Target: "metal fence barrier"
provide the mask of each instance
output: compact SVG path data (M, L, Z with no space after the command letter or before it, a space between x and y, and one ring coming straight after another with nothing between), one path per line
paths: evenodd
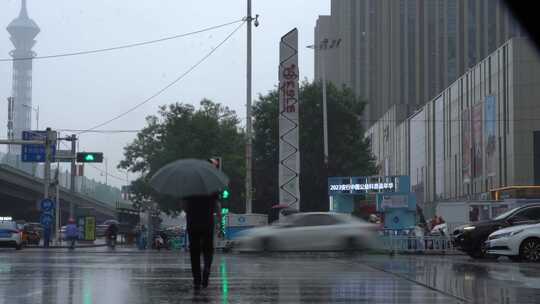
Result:
M393 253L461 253L453 245L451 237L447 236L380 236L379 239L378 246L380 250L389 251Z

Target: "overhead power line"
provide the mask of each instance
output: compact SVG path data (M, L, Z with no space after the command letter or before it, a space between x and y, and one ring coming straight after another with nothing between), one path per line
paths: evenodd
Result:
M108 134L127 133L137 133L143 130L90 130L90 131L82 129L58 129L58 131L67 132L82 132L87 131L84 133L97 133Z
M126 178L119 177L96 166L96 165L89 163L87 164L91 165L89 166L95 169L101 173L118 180L124 182L128 182Z
M141 102L130 108L124 112L117 115L110 119L103 122L92 127L81 131L76 134L78 135L90 132L106 125L132 112L143 105L151 101L158 96L177 83L185 77L194 70L214 53L226 42L244 25L245 21L244 21L223 39L220 43L177 78L155 93Z
M228 26L234 24L238 23L243 22L243 19L239 19L234 21L214 26L209 27L194 31L190 32L147 41L140 42L128 44L112 47L89 50L49 55L31 57L19 58L0 58L0 62L5 62L25 60L31 60L50 59L55 58L75 56L92 54L112 51L129 48L147 45L175 39L182 38L209 31Z

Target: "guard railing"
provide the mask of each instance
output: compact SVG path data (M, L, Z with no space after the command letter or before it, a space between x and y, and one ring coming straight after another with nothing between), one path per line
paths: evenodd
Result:
M378 246L380 250L396 253L437 253L441 254L446 253L460 253L454 246L450 236L397 236L380 236L379 239Z

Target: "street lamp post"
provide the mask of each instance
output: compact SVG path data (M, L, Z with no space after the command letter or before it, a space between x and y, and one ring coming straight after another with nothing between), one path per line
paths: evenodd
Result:
M247 0L247 15L245 19L247 25L247 29L246 72L246 147L246 174L245 178L246 198L246 213L248 214L252 213L252 145L252 69L252 22L255 27L259 26L258 15L252 16L252 0Z
M319 66L321 70L322 80L322 87L323 121L323 134L324 156L324 162L325 166L328 166L328 131L327 108L327 94L326 71L326 51L330 49L338 48L341 42L341 39L334 39L332 43L328 46L329 39L325 38L317 45L311 45L306 47L323 52L319 58Z
M105 185L108 185L108 161L106 157L102 158L104 159L105 167L105 172L102 171L100 175L105 177Z

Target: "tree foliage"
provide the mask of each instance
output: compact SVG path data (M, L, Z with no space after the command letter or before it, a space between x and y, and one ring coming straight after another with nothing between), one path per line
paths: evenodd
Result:
M148 185L148 180L159 168L172 161L183 158L197 158L204 159L220 155L223 159L224 171L231 179L230 187L231 191L230 208L232 212L243 212L245 203L244 193L245 171L245 135L239 127L240 122L235 113L226 107L208 100L202 100L198 109L191 105L176 103L161 107L157 114L146 118L147 126L139 132L134 140L124 148L124 159L118 166L140 175L138 179L132 182L133 202L144 206L156 201L165 212L175 212L180 210L179 200L157 195ZM327 85L329 152L329 164L325 166L323 157L322 98L322 86L317 83L302 83L300 90L300 106L299 110L301 167L300 186L302 211L328 211L327 176L371 175L376 173L375 162L369 150L369 142L364 138L360 118L365 105L349 88ZM278 92L273 90L265 95L260 95L253 108L254 121L253 162L253 184L254 192L253 213L268 213L271 206L279 202L278 179L279 148L278 133Z
M328 211L327 176L357 176L371 175L376 173L376 166L369 148L369 142L364 136L360 118L364 108L364 103L347 87L338 88L330 84L327 88L329 155L328 167L324 163L323 148L322 97L322 86L317 83L302 83L300 90L300 105L299 109L300 131L299 136L301 168L300 185L302 211ZM267 213L272 205L279 203L278 178L279 146L278 135L278 92L275 90L260 96L253 109L255 134L253 150L254 156L254 181L255 193L254 212Z
M148 184L148 180L155 172L168 163L183 158L190 158L207 159L214 156L221 156L223 160L223 170L230 178L231 197L230 202L232 211L242 211L244 199L244 153L245 137L243 131L239 127L239 120L235 112L217 103L205 99L200 102L200 106L197 110L193 105L176 103L160 107L157 115L151 115L146 118L147 126L141 130L133 141L124 148L124 160L120 162L119 167L141 175L131 185L132 199L137 205L145 206L156 201L164 212L177 212L182 209L178 199L161 196L155 193Z

